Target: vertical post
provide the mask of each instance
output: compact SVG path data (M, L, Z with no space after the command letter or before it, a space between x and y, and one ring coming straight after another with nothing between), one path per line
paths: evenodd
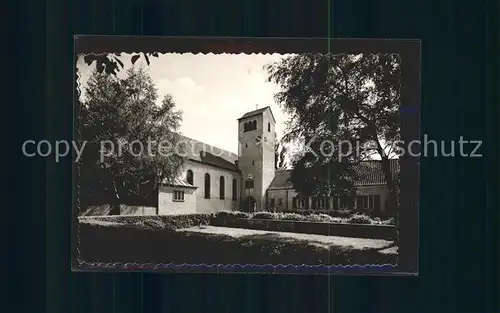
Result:
M288 200L289 198L288 193L288 189L286 189L286 195L285 204L285 208L288 212L289 208L289 202L288 204L289 200Z
M253 188L253 186L250 186L250 180L253 178L252 175L248 174L246 179L245 182L245 189L247 189L247 193L248 211L249 213L253 212L252 207L251 209L250 192L250 188Z

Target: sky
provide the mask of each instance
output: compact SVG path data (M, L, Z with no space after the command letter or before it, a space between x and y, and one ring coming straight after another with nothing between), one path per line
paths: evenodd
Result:
M179 130L183 135L236 154L238 153L238 123L237 119L247 112L263 107L270 106L276 121L275 129L279 140L283 135L286 127L285 122L290 118L275 102L273 98L274 94L281 90L277 84L267 81L267 74L263 67L267 64L277 61L288 55L270 54L212 54L172 53L150 58L150 66L142 57L133 65L137 67L143 66L150 75L158 90L158 103L168 94L172 95L177 109L183 111L183 119ZM79 86L83 96L86 82L95 67L95 63L89 66L80 57L77 61L77 68L79 75ZM124 76L127 69L132 66L131 60L132 54L123 54L119 57L125 66L118 76ZM292 154L298 150L299 145L287 145ZM379 155L372 155L370 159L380 159ZM290 164L290 155L285 158Z
M284 55L275 54L271 55L255 54L193 54L189 53L181 54L164 54L157 57L151 57L149 67L142 57L136 62L135 66L144 66L158 89L158 102L167 94L172 95L177 109L183 111L183 120L179 131L184 135L234 153L238 153L238 146L237 119L247 112L270 105L276 120L276 131L279 139L283 135L288 117L273 100L274 94L279 91L279 86L271 82L267 82L267 74L262 66L282 59ZM82 56L77 62L77 67L80 79L79 84L83 88L96 64L90 66L86 65ZM124 71L132 66L130 54L122 54L120 59L126 66L119 76L123 75Z

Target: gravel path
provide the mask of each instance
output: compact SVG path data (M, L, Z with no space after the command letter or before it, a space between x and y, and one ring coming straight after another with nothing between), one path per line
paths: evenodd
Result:
M381 249L390 246L391 241L376 239L356 238L318 235L312 234L306 234L287 232L281 232L257 230L238 228L208 226L201 228L198 226L176 230L179 232L183 232L199 234L208 234L229 236L235 238L250 236L269 235L274 237L268 239L274 241L277 237L284 242L289 241L306 241L312 245L317 245L325 248L334 247L344 247L347 249L357 250L374 249Z

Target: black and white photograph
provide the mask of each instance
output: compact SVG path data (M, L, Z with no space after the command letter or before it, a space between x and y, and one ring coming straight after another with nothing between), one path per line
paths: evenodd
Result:
M420 61L418 42L417 60L404 60L406 55L395 50L366 47L358 52L351 48L320 53L294 50L251 54L249 42L243 52L220 53L218 49L204 53L133 49L131 53L112 50L75 53L75 174L74 270L120 264L122 270L176 266L216 265L225 266L265 265L278 266L378 266L397 268L405 248L410 271L417 271L418 245L405 243L418 236L418 156L409 145L409 141L418 139L417 117L419 96L403 96L408 81L418 82L408 64Z

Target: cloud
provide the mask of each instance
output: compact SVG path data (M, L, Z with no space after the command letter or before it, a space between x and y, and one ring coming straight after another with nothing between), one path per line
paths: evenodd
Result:
M155 82L158 89L163 92L174 94L190 94L195 93L197 94L205 91L205 86L197 85L194 80L188 77L181 77L173 80L169 79L161 79Z
M187 77L182 77L178 79L174 82L177 84L181 87L187 89L187 91L193 92L197 92L196 93L204 91L205 88L202 86L198 86L191 78Z
M277 85L267 81L267 74L264 69L264 65L281 59L284 55L246 55L242 54L222 55L165 54L155 58L150 58L151 63L148 67L141 57L134 66L144 66L146 70L153 80L158 90L158 103L169 93L176 105L176 109L183 111L183 119L180 131L190 137L230 151L237 152L238 139L237 124L237 119L248 111L255 110L257 104L261 108L265 106L271 106L277 122L276 129L280 138L284 129L285 114L274 102L273 96L279 89ZM121 60L125 65L125 70L131 67L130 54L121 54ZM79 59L79 66L83 68L84 72L88 73L89 68Z
M188 77L182 77L175 79L161 79L154 82L158 90L159 96L159 100L162 100L165 95L170 94L173 98L175 103L184 104L192 104L197 103L202 96L205 91L205 86L197 85L194 80Z

